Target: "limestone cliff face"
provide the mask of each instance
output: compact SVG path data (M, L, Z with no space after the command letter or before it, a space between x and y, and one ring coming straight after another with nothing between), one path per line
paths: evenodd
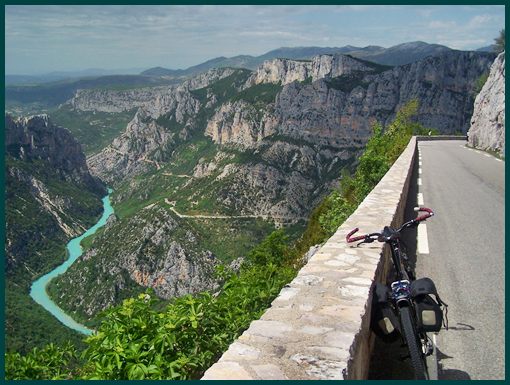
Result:
M427 127L433 127L445 134L467 131L471 115L474 85L479 76L487 69L494 57L490 54L453 51L406 65L386 70L376 74L362 63L346 56L327 56L314 58L313 64L301 63L301 68L312 68L319 79L309 84L297 81L287 83L263 116L249 113L250 105L224 105L209 122L206 132L217 144L238 143L240 137L244 137L246 132L251 132L250 138L259 140L273 133L282 134L316 143L340 147L351 144L362 145L370 135L372 125L376 122L386 125L394 118L396 113L404 104L413 99L418 99L420 103L417 121ZM283 65L283 60L277 60L278 65L267 63L248 81L263 82L275 81L284 83L295 78L283 70L292 67ZM309 74L300 70L296 73L299 81ZM253 134L256 126L260 135ZM266 73L267 68L273 69Z
M208 122L205 131L205 135L210 136L215 143L222 144L235 144L244 147L253 147L265 137L269 136L275 133L276 129L276 122L273 117L270 110L260 111L250 104L243 101L229 102L222 105Z
M72 99L71 98L67 103L77 110L87 111L120 112L142 107L150 116L156 118L170 110L175 110L178 121L183 119L188 113L196 113L200 105L196 100L190 97L190 91L196 89L202 88L213 82L229 76L235 71L229 68L222 69L213 69L198 75L176 86L143 88L120 91L114 90L78 90Z
M168 150L175 142L174 138L177 134L160 125L154 120L150 118L150 112L140 107L133 119L128 125L124 133L114 139L111 145L106 148L100 153L92 156L88 159L88 163L94 174L99 176L103 180L109 183L121 179L127 175L136 175L148 170L151 167L158 167L159 162L165 160L165 156L169 155Z
M501 52L492 65L486 82L482 89L475 99L473 115L471 121L471 126L468 133L468 142L471 146L486 150L496 151L504 155L505 153L505 52Z
M10 115L5 115L5 144L7 154L22 161L32 162L38 160L47 163L63 180L85 185L89 189L99 193L106 192L99 182L90 176L85 157L82 151L81 146L73 137L69 131L61 127L55 126L49 119L47 115L39 115L14 119Z
M46 258L59 259L59 255L44 255L48 245L60 242L63 246L65 241L82 233L101 212L102 208L100 199L107 191L101 183L90 175L81 146L66 129L53 125L46 115L41 115L14 119L7 115L5 119L6 201L6 249L7 273L14 273L18 269L25 269L23 273L35 274L45 268Z
M315 56L312 60L308 61L281 59L275 59L265 62L259 67L248 81L247 86L263 83L279 83L283 85L296 81L304 81L309 78L314 81L327 77L336 77L351 74L355 72L370 72L374 71L374 67L369 66L358 60L348 56L339 54L335 55L323 55Z

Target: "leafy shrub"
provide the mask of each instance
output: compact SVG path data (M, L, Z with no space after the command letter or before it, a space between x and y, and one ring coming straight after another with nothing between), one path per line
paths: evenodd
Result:
M73 345L69 344L59 347L53 344L50 344L41 349L35 348L24 357L18 353L10 353L5 355L6 380L31 379L39 380L54 379L58 380L65 379L72 379L76 374L76 370L78 362L77 353Z
M483 74L476 80L474 87L474 90L475 94L481 93L480 92L488 79L489 73L487 72Z

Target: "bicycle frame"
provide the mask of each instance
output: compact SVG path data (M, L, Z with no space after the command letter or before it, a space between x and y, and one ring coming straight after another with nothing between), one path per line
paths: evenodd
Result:
M430 355L433 350L432 343L424 331L419 332L417 328L417 317L415 313L415 305L411 293L411 281L414 280L414 274L407 265L407 259L401 250L400 237L401 231L405 229L418 226L420 222L429 218L435 214L430 208L420 207L414 210L427 213L403 224L400 228L396 229L386 226L381 233L374 233L353 237L351 236L359 230L357 227L347 234L346 241L349 243L361 240L358 246L363 243L370 243L377 240L388 244L390 248L392 261L396 274L396 280L391 283L391 301L393 304L393 309L398 317L400 322L403 342L407 345L414 370L417 379L428 379L428 375L425 356Z

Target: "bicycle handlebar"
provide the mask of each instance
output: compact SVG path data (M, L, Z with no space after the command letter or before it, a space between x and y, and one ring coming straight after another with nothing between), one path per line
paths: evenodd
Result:
M429 208L423 207L417 207L414 211L422 212L426 212L426 214L421 215L416 218L405 223L396 231L400 232L405 228L407 228L414 225L418 225L421 221L425 220L433 216L434 214L433 210ZM359 228L355 228L348 233L346 237L346 242L351 243L359 240L363 240L368 241L373 236L380 236L383 234L378 233L374 233L362 235L351 238L352 235L359 231ZM372 242L373 240L369 241Z

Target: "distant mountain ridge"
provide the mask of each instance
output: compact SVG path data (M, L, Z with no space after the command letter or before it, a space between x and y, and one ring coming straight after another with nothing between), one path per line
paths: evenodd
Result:
M200 64L184 69L168 69L161 67L152 68L142 72L141 75L150 76L189 76L212 68L225 67L230 67L245 68L253 70L259 66L265 61L279 58L301 60L309 60L318 55L326 55L343 54L385 65L404 65L424 58L433 55L452 50L451 48L442 45L426 43L419 41L400 44L387 48L371 45L364 47L358 47L349 45L342 47L282 47L268 52L260 56L240 55L229 58L223 56L212 59Z
M136 75L142 71L142 68L119 69L110 69L90 68L90 69L71 71L56 71L48 73L34 75L18 74L5 74L5 85L21 85L38 84L64 80L68 79L90 77L106 76L111 75Z

